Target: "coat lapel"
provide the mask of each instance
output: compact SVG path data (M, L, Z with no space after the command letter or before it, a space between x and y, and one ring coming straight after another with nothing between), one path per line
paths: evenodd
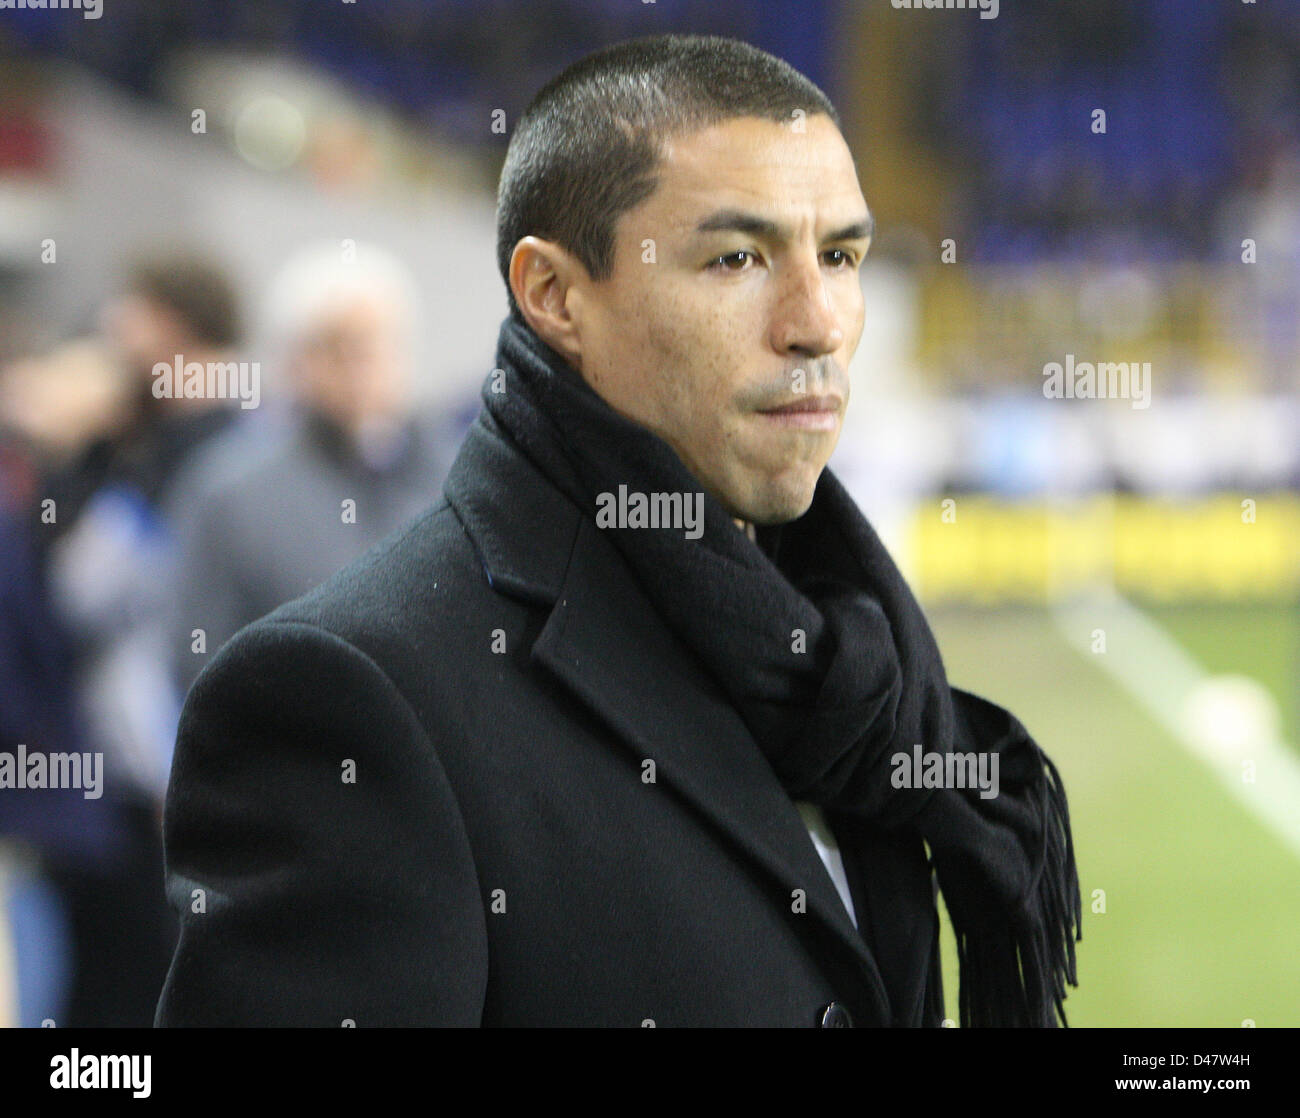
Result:
M850 919L796 809L732 705L686 647L666 627L609 540L531 465L484 412L470 431L448 479L445 492L474 541L492 587L552 609L531 654L602 719L639 761L654 760L657 781L668 784L773 879L791 904L795 888L805 891L808 918L838 945L884 1024L891 1020L888 999L876 960Z

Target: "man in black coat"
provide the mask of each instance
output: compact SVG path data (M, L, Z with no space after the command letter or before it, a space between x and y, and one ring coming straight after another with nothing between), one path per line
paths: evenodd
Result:
M949 686L924 618L882 546L825 465L839 433L864 308L857 274L873 225L833 108L815 86L775 58L732 40L664 36L615 46L579 62L539 92L512 137L499 192L499 256L511 303L480 412L435 507L316 590L241 631L197 680L183 715L165 818L169 893L181 916L181 940L157 1011L160 1025L938 1025L943 1018L935 882L943 888L958 936L964 1024L1053 1024L1072 971L1078 892L1063 793L1051 764L1008 712ZM965 757L992 782L954 781Z

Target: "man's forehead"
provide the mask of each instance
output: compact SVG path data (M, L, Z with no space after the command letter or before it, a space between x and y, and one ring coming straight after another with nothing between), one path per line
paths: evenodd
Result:
M866 210L852 157L838 130L828 116L820 115L787 124L756 118L737 118L664 141L658 188L647 202L673 210L673 224L694 227L714 211L726 209L750 211L785 224L812 216L818 222L843 224L862 216Z

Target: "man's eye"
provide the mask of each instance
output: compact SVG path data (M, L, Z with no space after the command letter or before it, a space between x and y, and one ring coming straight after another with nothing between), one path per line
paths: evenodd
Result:
M848 266L852 266L855 262L853 255L845 250L837 249L828 250L823 256L827 258L827 262L837 269Z
M709 264L710 269L734 272L740 272L746 270L747 264L752 263L755 258L753 254L746 250L740 250L736 252L715 258Z

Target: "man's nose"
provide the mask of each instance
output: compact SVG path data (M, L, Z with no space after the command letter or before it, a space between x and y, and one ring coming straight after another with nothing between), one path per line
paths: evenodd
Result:
M845 337L818 266L803 263L790 266L772 325L772 345L778 353L813 358L836 352L843 345Z

